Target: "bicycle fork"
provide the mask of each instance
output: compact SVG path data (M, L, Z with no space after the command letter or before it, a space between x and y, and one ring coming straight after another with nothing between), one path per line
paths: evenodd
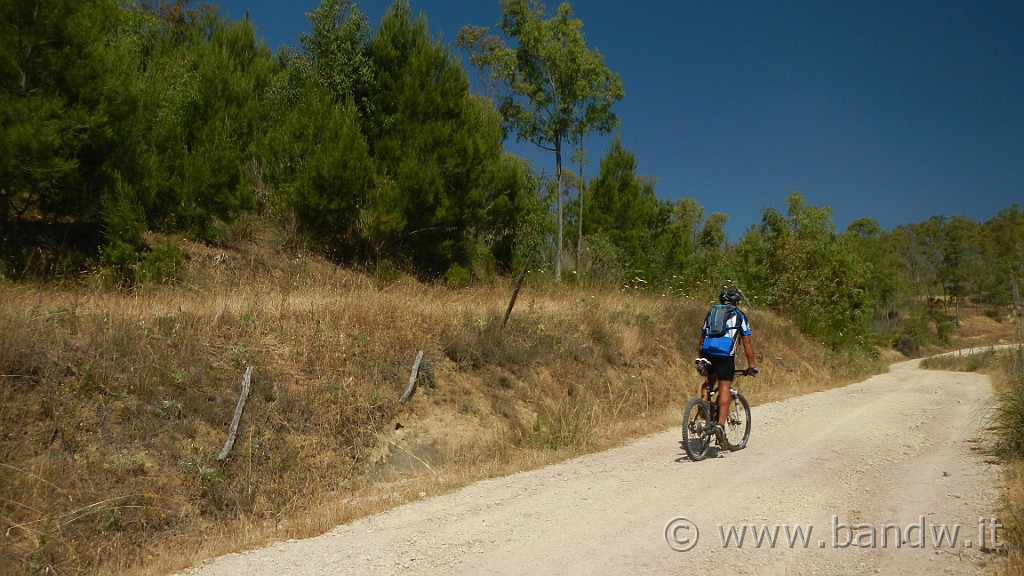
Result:
M727 413L726 423L735 422L739 420L740 406L740 402L738 398L738 392L735 390L730 390L730 401ZM717 422L719 411L717 394L711 394L707 400L709 407L709 414L713 422Z
M740 415L741 407L740 401L738 397L738 392L735 390L730 390L730 399L729 408L726 419L726 424L737 424L741 419Z

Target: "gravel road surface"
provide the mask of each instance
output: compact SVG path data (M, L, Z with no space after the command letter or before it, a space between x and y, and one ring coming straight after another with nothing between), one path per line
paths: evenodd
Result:
M702 573L768 575L927 574L992 574L995 557L990 550L1001 533L994 515L1001 469L983 452L979 437L992 394L989 378L976 374L920 370L916 360L893 365L891 372L842 388L752 408L753 431L748 448L696 462L688 462L675 429L640 439L622 447L516 475L478 483L456 492L420 501L346 525L313 539L284 542L259 550L221 557L181 574L191 576L263 576L551 574L609 575Z

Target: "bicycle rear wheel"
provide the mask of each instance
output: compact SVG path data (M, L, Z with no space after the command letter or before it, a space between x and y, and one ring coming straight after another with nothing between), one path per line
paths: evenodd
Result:
M727 446L731 451L741 450L746 446L749 439L751 428L751 416L749 404L745 397L741 393L736 393L731 400L725 426L724 428L725 432Z
M698 398L693 398L687 404L684 410L682 425L682 437L684 449L691 461L699 461L704 459L709 453L711 435L708 428L710 420L709 403Z

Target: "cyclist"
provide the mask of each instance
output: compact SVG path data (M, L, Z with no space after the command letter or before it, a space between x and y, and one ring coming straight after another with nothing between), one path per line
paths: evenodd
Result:
M699 357L707 360L710 365L705 370L705 381L701 388L701 398L706 401L717 380L719 389L717 399L718 409L718 422L715 428L715 432L720 442L723 438L725 425L731 398L731 385L736 373L735 357L738 346L741 342L747 363L749 375L756 375L755 357L749 322L744 314L738 308L734 308L726 315L725 328L725 335L721 337L708 337L710 314L706 317L702 330L698 349ZM740 293L733 289L726 289L719 294L720 303L736 307L741 299Z

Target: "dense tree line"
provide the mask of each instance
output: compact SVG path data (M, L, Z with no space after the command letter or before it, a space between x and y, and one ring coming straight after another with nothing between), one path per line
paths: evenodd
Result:
M940 217L886 231L872 220L860 220L837 232L828 207L808 206L797 191L788 195L785 213L771 208L733 244L724 235L725 214L707 214L693 197L666 202L657 195L655 178L636 174L636 157L614 137L593 178L575 177L563 167L563 154L573 148L580 158L587 133L612 131L617 123L611 107L624 96L619 79L584 42L581 23L564 2L550 18L534 0L504 0L499 30L465 27L458 39L484 80L475 95L461 58L429 34L424 16L413 18L407 0L396 0L375 29L351 0L324 0L308 15L312 31L275 55L258 39L253 22L227 22L210 6L182 0L153 4L103 0L0 0L0 251L0 275L9 278L77 273L100 268L119 281L140 282L173 270L176 245L153 240L183 235L210 243L245 234L253 220L275 227L289 240L328 255L341 263L386 273L398 270L455 284L517 271L529 255L539 276L559 281L563 264L574 272L565 281L663 290L707 301L726 283L741 287L751 303L791 317L803 331L839 349L856 349L887 342L910 348L948 333L965 302L979 303L996 316L1019 302L1024 266L1024 215L1013 205L986 222ZM505 152L502 144L513 136L555 152L554 174ZM575 231L577 250L562 253L562 229Z
M396 1L373 34L358 7L345 0L326 0L310 15L313 31L301 39L301 48L274 55L257 38L252 22L225 22L209 4L193 8L185 1L148 6L110 0L3 2L5 33L0 43L3 131L0 135L0 221L7 275L34 266L42 270L79 265L95 245L100 262L126 273L148 252L144 232L182 233L205 241L218 241L242 214L262 213L290 223L301 239L348 264L388 263L428 277L459 270L509 270L525 223L538 219L530 214L545 211L535 180L524 162L504 154L501 116L483 99L472 95L460 60L428 34L424 18L412 19L407 2ZM46 261L31 262L46 239L53 246ZM81 232L72 244L62 241L70 228Z

